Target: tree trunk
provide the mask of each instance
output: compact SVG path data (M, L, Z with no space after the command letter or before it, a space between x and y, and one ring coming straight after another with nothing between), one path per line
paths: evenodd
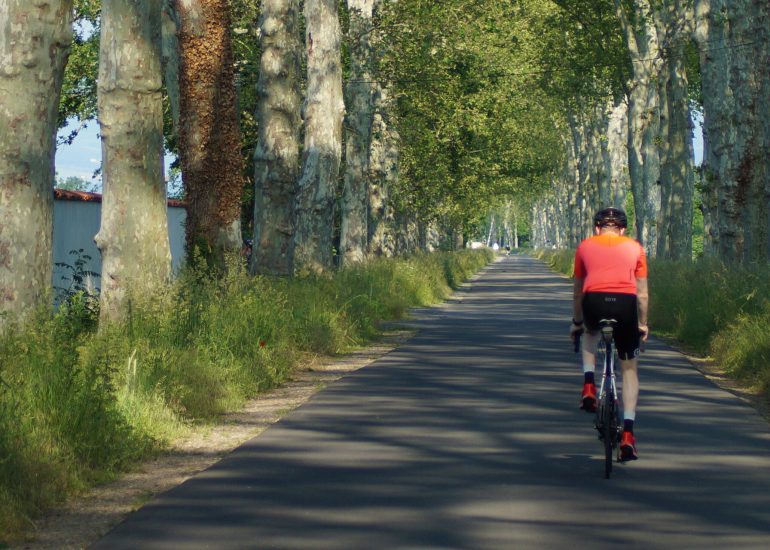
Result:
M513 240L512 245L514 249L519 249L519 240L518 221L518 217L514 209L513 216Z
M372 79L373 51L370 38L373 24L372 16L374 0L347 0L349 15L350 77L347 86L347 113L346 166L341 207L341 261L343 265L360 263L365 260L368 246L368 183L369 157L373 118L373 88Z
M684 63L684 50L681 46L676 48L668 64L669 75L666 80L667 88L666 92L668 119L668 131L664 140L667 144L665 161L661 169L661 178L662 188L667 191L667 200L663 201L661 211L667 213L666 231L661 231L659 237L659 253L662 257L682 261L690 261L692 257L692 229L694 178L693 174L694 158L692 142L692 124L690 115L687 78Z
M661 206L658 219L658 236L657 253L659 257L687 261L692 258L692 214L694 185L693 168L694 164L687 78L685 63L685 39L691 31L692 12L680 1L661 4L656 13L658 35L663 39L663 62L658 83L661 102L661 138L659 142L660 156Z
M705 118L704 123L704 205L710 240L703 249L729 263L767 261L769 247L770 185L767 181L770 173L770 127L766 115L770 102L770 40L767 21L770 16L770 7L765 0L697 0L696 5L696 35L701 51L701 65Z
M254 156L255 172L254 236L251 272L281 276L291 276L294 268L294 214L295 188L299 171L300 121L300 68L301 44L299 38L299 0L263 0L260 24L261 36L261 61L257 92L259 97L258 118L259 136Z
M72 38L72 0L62 0L43 3L20 0L8 0L0 3L0 95L3 106L0 110L0 250L0 329L9 321L8 316L23 316L43 300L51 287L53 262L52 252L54 159L58 109L64 71Z
M238 117L231 35L231 0L177 0L177 12L179 19L180 77L180 122L179 143L180 161L187 205L186 235L189 255L196 248L216 264L221 264L226 252L238 253L242 244L240 222L242 193L244 182L244 164L241 152L241 135Z
M599 208L612 204L611 172L608 168L608 160L607 138L611 112L606 101L596 104L591 122L588 129L590 137L590 174L594 184L587 214L588 227L592 222L592 216Z
M165 187L162 175L163 127L161 85L161 55L160 0L126 3L121 0L102 0L98 96L104 189L100 230L95 239L102 254L101 322L111 322L125 317L129 292L151 292L169 280L171 272L171 256L169 243Z
M410 212L399 212L396 212L397 235L396 236L396 254L400 256L412 254L418 251L420 247L420 231L417 220L417 216Z
M610 204L618 208L625 209L626 192L629 186L628 175L628 105L624 97L622 100L615 104L610 115L607 130L608 136L606 149L607 161L606 169L609 173L610 183Z
M567 246L576 247L580 241L582 231L579 226L580 220L580 181L578 145L571 116L570 121L570 128L569 137L564 138L566 155L563 170L563 181L565 185L562 190L562 196L564 200L560 207L565 215L564 220L566 224L564 236Z
M390 190L397 184L399 164L398 134L392 120L392 107L387 88L380 88L375 96L376 109L373 121L372 136L370 147L368 216L368 254L374 256L392 256L395 252L395 245L393 233L393 212L389 202Z
M302 160L302 171L298 182L296 210L295 254L295 269L300 271L321 272L329 270L332 266L334 208L341 153L342 123L344 108L342 93L340 49L340 30L336 0L305 0L307 66L307 95L304 107L305 131L305 143Z
M730 124L730 113L733 109L732 102L732 94L728 92L728 84L727 73L728 69L726 35L723 24L712 25L711 21L712 17L711 6L714 5L715 14L721 13L722 0L695 0L695 37L699 47L702 94L704 101L704 116L703 129L704 151L701 169L701 183L702 211L704 219L704 255L714 257L719 255L718 191L720 175L725 169L721 165L724 155Z
M649 0L634 0L634 13L628 13L624 0L614 0L623 27L633 66L633 80L629 100L629 133L628 137L629 171L635 207L635 222L637 238L643 245L650 257L655 257L657 241L656 223L660 202L660 188L658 184L660 173L660 162L657 145L659 139L660 115L660 103L658 89L656 85L662 61L659 41Z
M179 25L179 18L176 11L176 0L163 0L161 17L162 21L162 55L163 77L172 117L174 134L178 137L179 133L180 113L179 67L180 59L180 54L178 37Z

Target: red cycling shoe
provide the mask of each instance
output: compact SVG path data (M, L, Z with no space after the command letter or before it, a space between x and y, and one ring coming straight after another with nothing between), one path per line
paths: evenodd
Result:
M588 412L595 412L597 407L596 388L594 384L590 383L585 383L583 387L580 409L584 410Z
M622 435L620 445L620 460L623 461L637 460L638 456L635 444L635 439L633 433L629 432L623 432Z

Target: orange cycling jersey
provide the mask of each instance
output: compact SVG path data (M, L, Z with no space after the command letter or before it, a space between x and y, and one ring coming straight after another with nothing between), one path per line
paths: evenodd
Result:
M584 240L578 247L575 258L574 271L575 277L584 279L583 292L609 292L637 295L636 278L647 278L647 264L643 247L637 242L629 237L606 233Z

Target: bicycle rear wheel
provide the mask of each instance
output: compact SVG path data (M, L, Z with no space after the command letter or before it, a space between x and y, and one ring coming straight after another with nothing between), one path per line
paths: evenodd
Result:
M604 471L606 479L609 479L612 471L613 461L613 442L616 438L616 434L613 425L615 424L613 421L614 408L610 400L610 392L606 392L602 397L600 406L601 422L601 437L604 445L605 457L605 466Z

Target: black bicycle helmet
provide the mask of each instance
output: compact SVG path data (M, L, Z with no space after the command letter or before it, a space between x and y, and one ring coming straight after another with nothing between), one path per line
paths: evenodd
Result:
M594 215L594 225L598 227L608 226L612 225L621 228L627 228L627 217L625 211L612 207L606 208L599 211Z

